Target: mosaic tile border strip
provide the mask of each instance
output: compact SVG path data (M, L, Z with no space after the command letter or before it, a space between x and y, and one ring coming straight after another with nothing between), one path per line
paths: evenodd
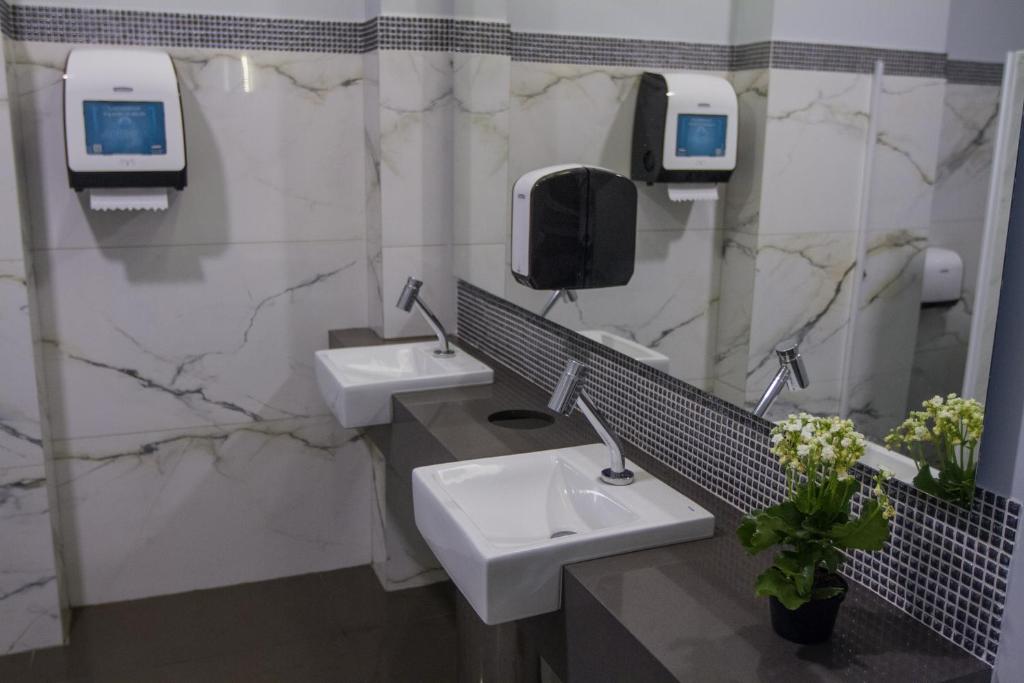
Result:
M403 50L463 52L485 54L508 54L510 43L510 31L508 23L476 21L447 18L380 16L378 20L379 29L377 48L382 49Z
M990 85L1001 86L1004 66L1002 63L997 63L948 59L946 65L946 78L948 83L983 85Z
M337 53L358 53L366 50L365 22L344 22L316 20L109 9L48 7L27 5L14 5L7 8L3 29L4 34L18 40L94 44L297 51Z
M774 68L861 73L870 73L874 68L876 60L884 60L886 75L944 78L945 72L946 55L941 53L860 47L856 46L772 41L769 67Z
M725 71L730 69L732 48L725 45L574 35L512 32L511 57L513 61L584 64L597 64L610 66L658 67Z
M361 23L336 21L86 8L66 8L8 4L0 0L0 27L5 35L17 40L97 44L342 53L362 53L377 49L467 52L491 54L509 54L510 32L507 23L466 20L447 18L380 16Z
M458 286L458 335L541 388L552 390L568 358L577 358L590 366L587 381L593 388L591 394L619 434L650 455L744 512L780 501L785 489L784 476L769 451L770 423L698 389L629 358L460 280ZM966 511L923 494L899 481L889 483L889 492L897 511L891 542L882 553L851 553L844 573L991 666L998 648L1010 563L1021 513L1021 503L979 490L973 509ZM863 485L854 507L859 506L874 472L860 465L855 472Z
M9 38L13 38L11 8L9 4L4 0L0 0L0 33Z
M13 39L73 43L343 53L361 53L376 49L459 52L508 55L515 61L524 61L720 71L767 68L852 72L870 72L876 59L884 59L888 75L946 78L955 83L1000 84L1002 64L947 59L942 53L779 41L734 46L713 44L558 34L512 32L508 23L449 18L382 16L363 22L351 22L84 8L66 8L25 5L11 6L0 0L0 30Z

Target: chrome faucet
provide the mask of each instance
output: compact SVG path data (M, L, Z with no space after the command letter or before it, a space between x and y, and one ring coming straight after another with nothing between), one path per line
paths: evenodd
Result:
M544 306L538 314L541 317L547 317L548 314L561 297L567 302L572 303L577 302L578 296L574 291L569 289L558 289L553 291Z
M609 450L610 466L602 471L600 477L603 482L613 485L628 485L634 481L634 473L627 469L623 458L621 441L608 424L606 419L580 387L586 372L586 366L575 360L569 360L557 385L552 393L547 407L553 411L566 416L571 415L574 407L578 408L588 420Z
M422 301L418 295L423 282L413 277L409 277L398 299L396 306L403 311L410 312L415 304L438 337L439 347L433 351L436 356L452 356L456 352L450 347L449 338L440 321Z
M797 391L804 389L809 385L809 379L807 371L799 351L798 342L792 339L777 344L775 350L780 366L778 371L766 389L753 411L756 416L763 416L780 394L784 385L788 385L790 390Z

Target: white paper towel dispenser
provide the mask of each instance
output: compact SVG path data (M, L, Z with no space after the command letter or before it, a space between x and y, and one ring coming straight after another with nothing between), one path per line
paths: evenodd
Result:
M679 201L717 198L717 183L728 181L736 165L737 125L737 97L731 84L723 78L701 74L645 72L641 78L635 109L631 171L631 178L649 183L668 183L669 198Z
M627 285L635 268L637 191L634 183L622 175L606 169L578 164L563 164L534 170L521 176L514 185L512 204L512 274L519 283L537 289L583 289Z
M76 191L90 190L90 203L93 209L159 209L167 207L167 188L184 189L187 182L187 167L180 91L173 64L167 53L159 50L112 49L73 49L68 56L64 77L64 112L66 155L70 186Z
M925 251L924 266L922 281L922 294L921 303L922 307L945 307L954 305L960 300L962 293L963 265L962 260L958 253L950 249L937 247L927 247Z

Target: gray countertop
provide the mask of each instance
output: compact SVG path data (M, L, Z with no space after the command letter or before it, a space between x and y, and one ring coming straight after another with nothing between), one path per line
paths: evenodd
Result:
M767 600L754 596L753 581L771 557L750 557L734 537L741 513L703 489L628 444L626 456L712 512L717 520L714 538L583 562L566 567L564 595L569 669L572 680L682 680L845 681L849 680L988 681L990 668L858 584L852 584L830 642L804 647L776 637L769 624ZM483 354L467 349L496 369L494 385L398 394L394 400L429 431L456 459L468 459L597 442L597 437L580 417L558 418L552 425L536 430L510 430L490 423L487 416L499 410L514 408L545 410L546 394ZM611 646L618 650L610 659L594 656Z

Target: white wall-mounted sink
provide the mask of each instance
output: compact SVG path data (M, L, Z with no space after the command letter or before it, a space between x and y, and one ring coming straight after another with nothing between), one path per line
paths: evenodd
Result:
M713 515L631 462L627 465L637 475L633 485L613 487L598 480L601 469L608 466L608 449L602 444L584 446L419 467L413 471L414 510L417 527L453 581L486 624L497 624L558 610L561 603L561 575L564 564L711 536L714 528Z
M670 363L670 358L664 354L634 341L604 330L581 330L579 334L663 372L669 373Z
M390 423L392 419L392 394L405 392L493 383L493 370L453 345L456 352L453 356L439 357L432 353L439 344L435 341L400 344L383 345L322 350L315 353L316 376L321 393L333 413L343 427L351 428Z

